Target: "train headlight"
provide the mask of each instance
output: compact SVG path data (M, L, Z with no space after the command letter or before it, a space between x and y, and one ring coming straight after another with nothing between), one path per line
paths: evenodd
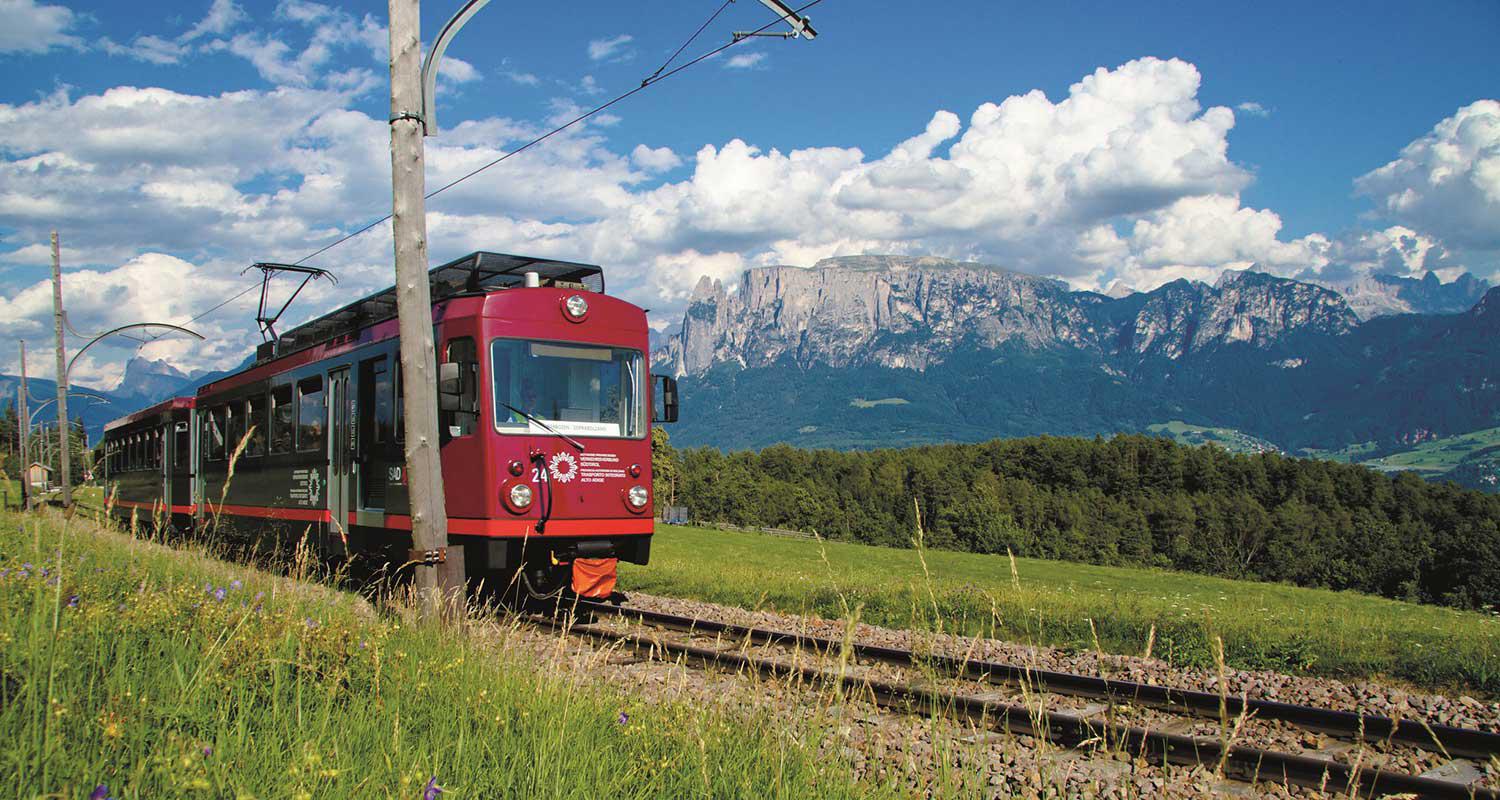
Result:
M626 499L628 504L636 510L643 509L646 505L649 499L649 492L644 486L636 485L630 488L627 492Z
M512 506L523 509L529 507L533 501L534 493L530 485L522 483L511 485L507 495L509 501Z
M588 300L583 299L582 294L568 294L568 299L562 300L562 314L571 323L582 323L584 317L588 317Z
M581 321L587 316L589 309L588 302L580 295L574 295L568 296L564 302L564 311L569 319L576 322Z

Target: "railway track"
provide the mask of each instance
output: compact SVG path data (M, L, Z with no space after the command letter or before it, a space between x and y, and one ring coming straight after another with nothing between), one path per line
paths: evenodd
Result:
M925 714L934 709L1012 734L1024 735L1075 748L1101 748L1170 764L1221 766L1226 777L1246 781L1274 782L1313 788L1336 794L1372 797L1396 794L1438 798L1478 798L1500 800L1499 790L1312 755L1227 743L1219 736L1201 736L1120 721L1101 711L1119 704L1203 718L1270 720L1357 743L1405 746L1442 754L1446 758L1485 760L1500 753L1500 734L1449 726L1256 699L1249 699L992 662L920 654L897 648L851 643L847 653L860 661L935 672L962 682L1023 687L1034 693L1100 700L1110 705L1083 712L1042 709L1036 704L999 701L985 692L835 673L809 664L794 663L592 624L568 623L540 615L530 619L542 627L602 642L619 643L644 653L812 683L836 683L849 693L870 696L879 706ZM797 648L821 655L839 654L845 644L827 638L640 609L588 603L584 608L591 612L654 628L760 646Z

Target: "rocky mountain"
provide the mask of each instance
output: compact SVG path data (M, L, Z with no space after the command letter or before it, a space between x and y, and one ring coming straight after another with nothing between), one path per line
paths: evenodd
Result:
M1242 341L1260 349L1296 330L1338 335L1355 327L1359 320L1337 293L1321 287L1252 272L1226 272L1215 285L1179 280L1148 293L1133 293L1118 297L1070 290L1064 283L987 265L927 257L861 256L825 259L809 269L779 266L746 270L737 291L730 293L720 282L700 280L677 335L668 340L663 361L678 375L695 375L725 361L742 367L765 366L786 358L804 367L816 363L833 367L873 365L923 370L962 348L992 349L1007 341L1035 348L1067 346L1107 355L1163 356L1172 359Z
M136 398L149 402L172 395L192 381L194 376L179 370L165 360L152 360L137 356L128 361L122 377L112 391L119 395Z
M1319 282L1341 293L1357 315L1366 320L1380 316L1411 313L1428 314L1455 314L1467 310L1483 296L1488 286L1486 282L1466 272L1451 282L1444 283L1433 272L1429 271L1421 279L1388 275L1366 275L1348 280Z
M1500 425L1500 336L1494 335L1500 312L1500 290L1492 290L1462 314L1382 316L1363 322L1341 295L1325 287L1254 272L1226 272L1214 285L1185 281L1118 297L1072 290L1058 282L986 265L929 258L865 256L824 260L810 268L779 266L747 270L736 288L700 281L681 325L654 357L656 368L682 378L684 421L672 431L675 442L737 448L787 442L803 446L878 447L1037 434L1088 435L1141 430L1171 420L1241 431L1290 451L1335 450L1355 443L1408 441Z

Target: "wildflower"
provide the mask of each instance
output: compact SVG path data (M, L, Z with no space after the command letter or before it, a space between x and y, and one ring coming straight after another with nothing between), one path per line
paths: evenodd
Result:
M264 592L262 591L255 594L254 600L259 601L264 597Z
M215 600L221 602L225 599L226 595L226 590L223 588L218 588L214 593Z
M115 800L109 796L107 785L103 784L98 784L88 797L88 800Z
M205 746L202 751L205 758L206 757L211 756L213 752L213 748L210 746Z
M436 800L445 790L436 784L436 776L432 776L423 791L422 800Z
M238 590L242 588L242 582L238 579L234 579L236 580L231 581L229 588L233 590Z
M367 642L362 640L359 645L361 649L367 649Z
M204 592L207 593L212 592L213 586L211 582L206 582L204 586Z
M78 606L79 597L76 593L69 596L67 603L67 607L73 608Z
M617 725L621 725L622 726L627 724L629 720L629 717L627 713L622 711L619 714L616 720Z
M306 626L311 629L316 628L318 623L309 616L305 621Z

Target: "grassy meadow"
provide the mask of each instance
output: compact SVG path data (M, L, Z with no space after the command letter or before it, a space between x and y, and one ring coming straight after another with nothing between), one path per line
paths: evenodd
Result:
M1500 696L1500 617L1393 601L1366 595L1230 580L1177 572L1022 559L1000 556L928 550L924 552L685 527L658 526L649 567L622 564L620 588L742 606L843 618L855 606L862 621L893 627L916 627L1076 648L1100 647L1111 653L1141 654L1153 638L1153 654L1176 663L1206 667L1212 664L1211 638L1222 636L1230 665L1351 678L1383 676L1430 689L1457 689Z
M651 704L595 684L539 672L534 663L494 647L493 636L471 635L482 623L456 628L409 622L402 613L378 613L356 595L215 560L198 547L174 550L50 511L29 516L0 512L0 742L0 794L17 797L435 798L440 787L447 797L626 798L688 797L837 798L878 794L874 787L851 785L848 766L804 750L790 735L723 712L670 703Z

